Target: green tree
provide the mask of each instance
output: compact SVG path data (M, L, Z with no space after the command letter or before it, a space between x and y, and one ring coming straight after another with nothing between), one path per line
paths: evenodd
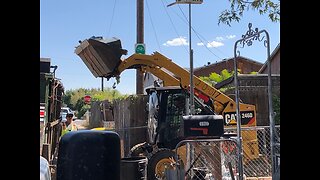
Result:
M214 72L210 73L209 76L200 76L200 79L206 82L212 86L216 86L214 85L233 76L234 72L235 71L230 72L226 69L224 69L219 73L221 74L218 74ZM240 72L240 68L238 71Z
M199 78L204 81L208 83L210 85L214 87L216 84L229 78L233 76L234 75L234 71L229 72L227 69L223 69L220 73L221 74L218 74L214 72L213 72L206 77L207 76L200 76ZM226 88L222 88L218 89L222 92L225 92L226 90L230 88L231 87L224 87ZM240 73L240 69L238 69L238 74Z
M115 89L108 88L103 91L94 88L90 89L79 88L79 89L72 90L74 89L68 90L67 90L63 98L63 101L64 105L69 107L77 112L77 114L76 112L78 118L82 117L86 111L90 109L90 104L85 104L84 100L84 96L89 95L91 96L91 101L99 101L108 100L111 102L115 99L119 99L124 98L130 96L128 95L123 95L117 90L113 90Z
M260 16L261 15L268 14L269 19L273 22L279 22L280 20L280 0L230 0L230 9L227 9L221 12L221 13L218 20L218 24L222 23L231 26L230 23L235 21L239 22L245 11L247 11L251 9L259 11Z

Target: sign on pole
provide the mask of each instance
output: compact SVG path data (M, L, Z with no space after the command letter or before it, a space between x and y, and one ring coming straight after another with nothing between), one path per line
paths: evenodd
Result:
M91 98L91 96L90 95L86 95L85 94L84 99L85 104L90 104Z
M145 54L145 44L141 43L139 43L135 45L135 53L140 54Z

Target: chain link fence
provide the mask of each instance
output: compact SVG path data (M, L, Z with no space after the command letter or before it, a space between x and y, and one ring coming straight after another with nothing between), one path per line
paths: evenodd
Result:
M270 141L271 143L270 126L258 126L256 127L248 127L242 128L242 137L246 132L246 136L252 136L251 139L253 139L256 137L257 141L253 142L255 143L249 142L243 137L243 173L246 177L272 177L272 161L271 148ZM279 147L275 147L276 151L275 154L278 154L279 160L279 164L280 162L280 125L275 127L275 135L274 139L275 139ZM258 151L258 156L252 156L252 151ZM275 169L279 169L276 166ZM230 128L226 131L231 130Z
M177 173L184 177L179 177L179 179L194 180L234 180L234 178L238 173L238 152L237 143L235 139L200 139L198 140L185 140L180 142L177 146L176 151L177 155L176 159L179 159L180 164L178 164L180 171L184 171L182 172Z
M238 179L239 171L238 173L239 159L239 149L237 146L237 136L226 139L209 139L187 140L182 141L177 145L176 152L177 156L176 159L181 159L179 166L183 173L184 178L180 179L195 180L233 180ZM260 126L258 127L250 127L242 129L243 151L243 179L271 179L272 175L272 166L270 140L270 126ZM280 167L280 126L275 126L275 154L277 162L275 163L275 171L279 171ZM225 131L234 133L235 129L229 128Z

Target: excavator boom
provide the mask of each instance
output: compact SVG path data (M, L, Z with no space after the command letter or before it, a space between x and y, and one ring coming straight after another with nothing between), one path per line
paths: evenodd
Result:
M93 39L83 41L76 49L76 52L81 58L96 77L104 77L108 79L112 77L119 77L122 72L128 69L137 69L143 72L149 72L163 80L164 86L179 86L185 89L190 89L190 84L189 78L190 76L190 72L173 62L172 60L157 52L150 55L138 54L133 54L127 58L122 60L120 57L126 51L121 48L120 40L114 39L108 42L104 41L100 38ZM206 101L209 99L213 100L213 108L216 113L224 116L226 126L227 125L235 125L236 121L236 105L234 100L217 89L207 83L196 76L194 76L194 81L195 95ZM253 105L240 103L241 125L256 126L255 115L255 106Z
M118 78L122 72L128 69L136 69L145 72L149 72L163 80L163 86L170 90L169 86L179 86L183 89L188 90L190 89L190 72L176 64L172 60L157 52L150 55L138 54L133 54L125 59L120 59L121 55L126 53L126 50L122 49L120 40L115 38L108 41L101 38L95 37L82 41L75 51L81 58L93 74L97 77L104 77L108 79L113 77ZM196 76L194 76L194 90L195 96L203 100L205 104L209 105L216 114L223 115L224 125L232 128L236 126L236 104L234 100L217 89L207 83ZM242 130L243 144L244 148L245 160L259 158L259 151L256 131ZM256 120L255 105L240 103L240 108L241 126L256 126ZM154 137L154 129L151 128L147 130L152 135L149 137ZM153 96L149 95L151 99ZM174 128L169 129L174 130Z

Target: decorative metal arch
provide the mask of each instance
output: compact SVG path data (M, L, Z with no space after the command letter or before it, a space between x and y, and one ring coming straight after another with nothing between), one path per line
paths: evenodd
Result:
M242 36L242 38L236 41L234 47L234 72L235 92L236 106L237 128L237 139L239 151L239 180L243 180L243 168L242 153L243 155L241 136L241 123L239 103L239 98L238 75L238 70L236 58L240 55L240 50L237 51L238 44L242 45L241 49L245 47L245 45L250 46L252 45L254 41L264 42L264 46L267 48L268 82L268 105L269 109L270 131L270 139L271 149L272 171L272 175L274 178L275 168L274 143L274 131L275 125L273 119L272 95L271 69L270 54L270 41L268 31L264 30L259 31L258 28L252 29L252 23L249 23L248 26L249 30ZM264 36L260 35L264 34Z

